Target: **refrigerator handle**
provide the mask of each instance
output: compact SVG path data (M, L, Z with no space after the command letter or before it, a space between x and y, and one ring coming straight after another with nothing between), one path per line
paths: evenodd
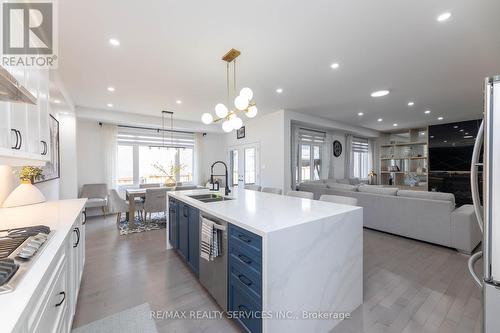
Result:
M482 165L479 162L480 154L482 146L483 141L484 127L484 121L482 121L476 137L476 139L473 151L471 167L471 189L474 209L478 224L481 231L483 234L483 226L484 226L482 210L480 199L478 181L478 167Z

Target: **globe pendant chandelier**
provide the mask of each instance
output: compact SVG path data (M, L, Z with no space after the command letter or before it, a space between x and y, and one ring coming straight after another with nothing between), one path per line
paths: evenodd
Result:
M234 110L230 105L231 94L230 89L230 64L233 63L233 96L236 96L236 58L242 53L236 49L232 49L222 57L222 60L226 62L226 73L227 97L226 104L218 103L215 107L216 118L209 113L204 113L201 118L202 122L207 125L212 123L221 122L222 124L222 128L225 132L229 132L240 129L243 125L243 121L239 115L239 114L244 113L249 118L254 118L258 112L256 104L253 100L253 91L249 88L246 87L240 90L239 95L234 98Z

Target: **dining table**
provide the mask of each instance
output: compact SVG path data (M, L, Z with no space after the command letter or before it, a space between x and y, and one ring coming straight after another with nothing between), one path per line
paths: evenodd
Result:
M126 197L129 203L129 211L126 215L126 218L129 223L129 228L135 227L135 218L134 218L136 210L136 198L145 198L147 188L130 188L126 190ZM165 188L166 191L173 190L182 190L182 186L178 187L165 187L161 186L158 188ZM204 188L201 186L194 187L199 189ZM191 189L194 186L190 186Z

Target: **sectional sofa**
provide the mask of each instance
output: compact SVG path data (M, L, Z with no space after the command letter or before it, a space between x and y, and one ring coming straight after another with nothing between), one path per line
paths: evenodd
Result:
M374 185L352 185L330 180L326 181L303 182L299 186L299 190L312 192L316 200L323 194L329 194L353 197L358 199L358 205L364 207L364 226L373 229L453 248L470 255L481 241L482 237L472 205L455 206L455 199L453 194L448 193L401 190L397 188Z

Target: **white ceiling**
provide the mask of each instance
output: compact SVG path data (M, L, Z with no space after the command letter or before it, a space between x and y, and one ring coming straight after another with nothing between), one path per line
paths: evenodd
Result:
M444 116L444 122L480 117L482 107L482 82L484 77L500 73L500 0L426 0L412 1L390 0L318 0L314 1L268 0L245 1L235 0L197 1L59 0L60 72L67 88L76 105L107 110L106 103L113 103L113 110L159 115L161 108L175 110L176 118L199 121L203 112L212 112L215 104L225 100L225 64L219 59L231 46L243 52L238 59L238 85L252 87L260 112L289 109L379 130L391 130L396 122L400 128L438 123L437 116ZM378 99L371 98L369 93L379 89L391 89L391 95ZM454 15L448 22L437 23L436 16L448 10ZM122 45L114 49L107 41L113 37L119 39ZM332 62L340 62L340 68L334 71L329 67ZM105 90L110 84L117 89L113 94ZM407 106L408 100L416 101L413 108ZM425 109L433 110L430 116L423 115ZM277 87L285 89L281 95L275 92ZM179 99L183 101L181 106L174 102ZM358 117L358 112L364 112L364 116Z

